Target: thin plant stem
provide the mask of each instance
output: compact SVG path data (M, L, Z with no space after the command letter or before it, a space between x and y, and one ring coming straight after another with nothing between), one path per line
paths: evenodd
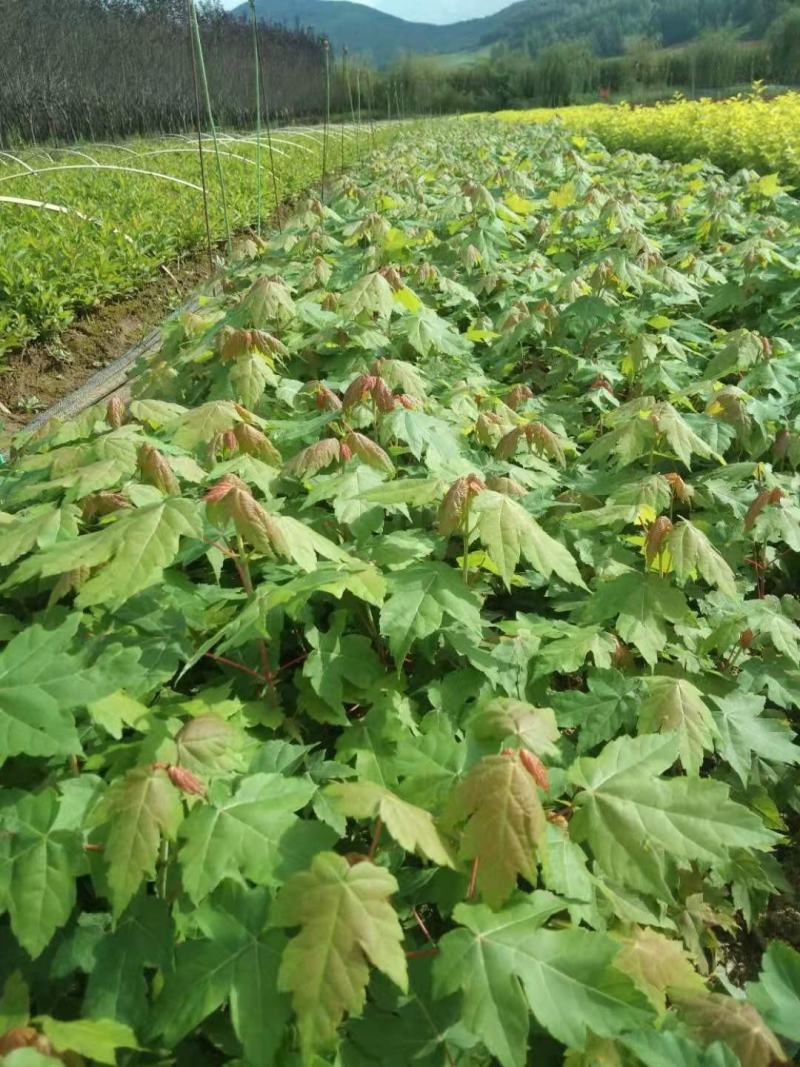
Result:
M373 834L369 850L367 856L368 860L372 861L377 851L378 846L383 827L382 819L378 817L375 823Z
M477 877L479 865L479 857L475 857L473 861L466 898L467 901L471 900L475 895L477 883Z
M331 86L330 73L330 45L327 37L324 42L325 67L326 85L326 102L324 120L323 145L322 158L322 187L321 198L323 205L325 204L327 164L328 134L329 132L330 118Z
M258 24L255 6L255 0L249 0L253 39L254 74L256 111L256 186L257 208L257 234L261 236L262 226L262 198L261 175L261 102L260 63L258 43Z
M356 87L357 109L357 157L360 161L360 137L362 121L362 106L361 95L360 72L360 68L356 70Z
M350 79L349 66L345 68L345 80L351 116L352 123L356 128L356 157L358 157L358 129L356 125L356 118L354 102L351 83Z
M168 883L169 860L170 856L169 843L168 839L162 839L160 846L159 855L158 894L162 900L166 900Z
M280 200L272 139L267 71L261 74L261 83L263 91L263 109L272 184L273 194L275 202L275 215L278 231L282 233L282 225L280 205ZM256 45L258 57L259 73L262 69L260 47L256 37Z
M245 547L241 536L237 534L238 559L237 564L245 593L251 600L254 596L254 589L247 559ZM277 704L277 692L273 675L269 663L269 657L267 647L263 638L259 638L257 644L262 666L263 676Z
M246 665L234 660L208 652L205 657L215 662L243 672L256 679L261 682L268 681L261 673Z
M228 255L232 256L232 240L227 205L227 201L224 176L219 149L216 127L214 119L201 39L194 0L188 0L191 15L197 54L197 62L204 93L207 113L215 154L220 191Z
M370 133L370 141L371 147L374 151L375 145L375 133L374 110L373 81L370 74L367 81L367 106L369 111Z
M412 913L417 924L427 941L435 947L435 941L428 929L424 921L420 915L416 907L412 907Z
M209 264L209 269L213 273L214 267L210 221L208 207L208 195L202 137L202 130L201 107L196 55L193 36L192 15L192 7L191 0L187 0L187 5L189 32L189 41L195 98L196 121L201 184L203 192L203 206Z
M342 114L340 125L340 135L341 167L341 173L344 174L345 164L345 139L344 118ZM346 47L343 51L342 60L342 72L346 80L347 56L347 51Z
M470 541L469 524L470 519L469 500L468 496L463 523L463 538L462 561L462 572L465 585L469 583L469 545Z
M309 654L308 651L280 665L276 673L279 674L303 662L308 658Z

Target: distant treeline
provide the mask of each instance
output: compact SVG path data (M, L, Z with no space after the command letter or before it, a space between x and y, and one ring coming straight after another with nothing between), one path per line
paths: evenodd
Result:
M771 26L795 0L536 0L534 4L518 5L510 10L502 26L503 38L517 50L534 56L550 45L579 39L587 42L594 54L601 56L622 55L629 40L640 37L654 37L665 47L688 43L706 33L731 28L751 40L763 39Z
M0 146L51 140L109 139L127 135L188 130L195 124L195 99L186 0L0 0ZM221 125L248 127L254 123L253 45L250 27L213 3L199 7L199 21L215 116ZM289 116L319 115L325 95L323 42L305 30L260 25L262 68L273 114Z
M639 5L659 32L621 37L619 55L602 55L595 34L545 44L525 36L495 45L481 60L465 66L433 56L408 56L381 71L345 53L329 54L332 114L336 117L395 117L536 106L559 106L604 97L636 100L728 89L760 80L779 85L800 85L800 0L563 0L563 32L580 8L588 18L605 9L610 24L628 28L622 14L643 18ZM134 134L187 131L196 126L196 101L186 0L0 0L0 147L43 141L110 140ZM309 30L261 23L258 32L264 97L273 120L323 119L326 99L326 43ZM255 124L252 30L247 20L224 11L217 0L197 0L202 42L215 117L220 126L248 129ZM734 4L737 17L764 34L760 40L742 40L742 27L705 28L731 16ZM687 44L669 47L664 45L699 28L701 34ZM208 128L203 104L202 127Z
M394 86L407 113L440 113L538 106L559 106L601 97L640 99L668 96L676 91L689 95L747 85L758 79L778 85L800 85L800 3L773 22L763 42L742 42L732 30L707 31L692 43L679 48L663 48L657 38L643 37L628 40L625 55L598 58L588 40L565 41L547 46L533 56L521 49L496 48L491 57L473 65L446 67L433 57L406 57L383 75Z

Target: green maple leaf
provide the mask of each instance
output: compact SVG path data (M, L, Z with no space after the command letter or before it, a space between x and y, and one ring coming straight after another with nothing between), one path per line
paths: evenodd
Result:
M782 657L773 656L768 659L750 659L743 664L739 679L740 688L746 692L765 692L771 703L782 709L800 707L800 671L795 669Z
M83 1005L83 1012L91 1018L113 1018L138 1030L144 1024L149 1011L148 997L149 987L145 974L145 967L156 967L166 973L172 969L173 946L175 933L167 905L161 900L151 896L139 895L132 901L113 930L102 938L95 949L92 968L88 980Z
M50 546L60 540L77 537L79 510L72 504L65 504L58 509L49 504L39 504L12 517L4 514L0 520L0 565L6 566L36 547L42 549Z
M471 906L458 904L453 917L463 926L446 934L440 941L440 953L434 961L434 991L439 997L463 991L462 1016L464 1025L479 1037L489 1051L505 1067L523 1067L526 1061L530 1010L513 966L516 951L524 936L537 931L562 905L549 894L537 891L526 900L495 914L484 905Z
M118 1048L138 1049L138 1045L134 1032L126 1025L110 1019L86 1019L71 1021L61 1021L43 1015L40 1019L43 1032L57 1052L74 1052L98 1063L114 1065L117 1061L115 1056Z
M453 862L429 812L403 800L388 789L369 781L336 782L327 787L324 794L338 813L358 819L369 819L380 818L390 834L405 851L414 852L440 866L453 866Z
M639 733L676 733L679 740L679 758L688 775L698 775L705 752L713 750L718 733L712 713L705 703L699 690L685 679L665 676L652 676L642 679L644 695L639 711Z
M295 812L309 803L317 789L309 779L287 778L279 774L255 774L245 779L234 794L221 784L207 804L196 806L180 827L180 837L184 842L179 854L183 872L183 887L195 904L199 903L227 877L239 881L243 876L260 885L276 885L276 868L284 857L281 851L281 840L298 821Z
M81 607L107 603L117 608L135 594L159 581L165 568L174 561L182 537L201 538L202 530L197 504L176 496L134 509L122 509L115 520L103 529L68 542L61 542L25 560L17 569L10 580L15 585L35 577L49 577L84 567L105 566L82 586L76 603Z
M133 399L128 406L131 417L155 430L168 429L177 425L187 410L184 406L153 398Z
M366 490L363 494L364 501L370 503L383 505L386 510L401 511L404 505L426 506L441 499L447 487L445 483L437 478L419 478L407 477Z
M237 358L229 372L230 383L236 398L244 407L255 410L264 393L266 386L277 382L276 375L268 363L260 353L252 351Z
M441 1067L449 1055L449 1031L457 1025L460 1015L459 997L435 998L432 991L431 960L412 958L409 962L409 994L405 997L390 983L376 975L373 981L373 990L362 1018L352 1021L348 1027L348 1057L353 1048L364 1055L368 1063L384 1064L388 1067L406 1067L411 1062L417 1067ZM451 1047L456 1048L455 1036Z
M272 922L280 926L301 928L285 948L278 978L278 989L292 994L303 1050L307 1053L335 1046L338 1028L345 1015L359 1015L364 1007L370 964L388 976L401 991L407 992L407 971L400 924L389 899L397 890L397 883L390 873L366 860L351 867L343 857L325 851L315 857L309 870L295 874L284 886L275 903Z
M4 1056L2 1060L3 1067L57 1067L62 1060L54 1056L49 1056L39 1052L34 1047L24 1047L15 1049Z
M470 348L470 342L451 327L449 323L429 308L421 308L417 313L405 316L397 326L397 332L403 334L413 349L424 357L433 352L444 355L455 356L463 355Z
M576 811L570 825L570 836L577 842L587 841L600 868L610 879L639 891L669 898L668 873L673 860L713 862L726 859L733 848L768 850L776 839L755 814L730 799L727 786L709 779L673 777L665 779L657 776L676 761L681 743L676 736L644 735L637 738L620 738L606 745L597 758L579 758L568 773L580 790L575 797Z
M675 526L666 539L666 545L669 551L674 572L681 581L685 581L697 572L710 584L715 586L726 594L732 596L736 595L735 577L732 570L720 554L716 551L702 531L685 519L681 519Z
M457 905L453 917L463 926L446 934L440 941L440 954L434 962L435 988L441 995L463 990L462 1019L467 1028L476 1034L504 1067L525 1067L530 1011L550 1034L570 1047L583 1048L591 1032L606 1037L645 1026L653 1016L643 995L635 988L629 977L612 966L620 947L611 937L580 929L557 931L540 928L564 904L548 893L537 891L522 903L493 914L486 906Z
M537 572L548 578L554 573L568 583L584 586L575 562L566 548L547 534L524 508L512 498L490 490L484 490L471 502L470 517L474 522L475 532L485 547L492 561L497 567L507 587L510 586L512 576L521 556L528 560Z
M110 647L107 657L102 655L90 664L90 650L85 647L72 651L82 616L75 612L56 629L46 629L37 623L18 633L0 653L0 764L5 757L23 754L39 757L77 754L81 749L70 710L84 706L114 691L119 686L113 675L114 663L119 671L126 666L131 656L123 650L119 660L120 645Z
M596 440L583 454L583 461L592 462L605 459L613 455L617 457L619 466L628 465L647 452L654 442L654 430L652 424L646 419L639 416L637 411L628 420Z
M116 1064L116 1049L139 1049L137 1038L129 1026L111 1019L78 1019L73 1022L63 1022L59 1019L52 1019L48 1016L42 1016L41 1020L43 1033L50 1041L54 1050L58 1052L76 1052L99 1064Z
M234 1030L243 1046L245 1063L254 1067L274 1063L289 1016L288 1000L278 991L278 972L286 941L283 934L269 927L269 897L261 887L247 890L229 883L195 916L205 939L188 941L178 946L175 956L175 967L166 977L164 988L155 1003L150 1032L162 1036L166 1045L172 1047L197 1029L202 1021L229 999Z
M777 651L785 655L795 664L800 664L800 629L793 619L794 601L787 598L780 599L772 594L747 602L747 623L757 636L767 635Z
M401 406L388 413L382 421L381 434L384 441L398 440L405 443L414 457L420 461L427 450L427 467L432 471L436 465L432 462L433 456L457 459L461 453L461 444L453 427L441 419L416 409L409 410Z
M121 915L145 878L154 877L161 839L174 840L183 816L183 809L179 793L164 770L151 767L138 767L128 772L125 776L114 781L91 815L95 825L106 824L103 858L107 869L107 878L114 914Z
M285 325L295 316L295 305L289 288L281 278L262 277L255 280L234 313L233 318L238 325L262 328L275 322Z
M596 668L611 668L613 655L617 651L618 643L614 635L596 626L587 626L581 627L562 624L566 631L564 635L544 646L537 656L534 671L536 677L542 677L556 671L567 673L580 670L590 654Z
M115 487L135 471L135 451L123 459L119 458L102 459L61 475L57 478L45 483L39 483L28 492L25 496L38 495L52 489L67 489L66 500L80 499L94 492ZM77 536L77 524L74 518L68 522L65 529Z
M759 335L745 329L739 329L728 334L720 351L708 362L703 375L704 380L715 380L726 376L735 370L746 370L759 360L764 359L764 350Z
M242 761L241 753L245 740L243 733L231 722L213 713L197 715L185 723L175 738L177 753L176 762L197 774L222 774L239 769Z
M690 994L703 992L705 986L704 981L695 969L688 957L685 947L680 941L671 939L653 929L634 926L620 938L622 947L614 962L616 967L629 975L661 1015L666 1011L666 995L675 990Z
M269 516L288 547L288 556L309 574L317 568L319 557L343 563L355 563L354 559L340 547L305 524L291 516L275 515Z
M724 459L696 434L671 404L662 401L655 405L653 413L659 433L663 435L677 457L690 469L692 455L696 454L702 458L714 458L724 464Z
M594 905L595 897L594 884L588 870L586 855L581 847L571 841L567 829L548 821L544 848L541 855L542 873L542 881L546 888L564 898L573 916L583 916L583 908L588 909Z
M653 396L645 396L629 402L616 410L611 418L614 428L607 434L595 441L584 454L584 460L601 460L612 454L617 455L622 466L630 463L652 448L663 438L678 458L690 469L693 454L723 462L722 458L701 438L694 432L689 424L672 405L665 401L659 401Z
M601 622L616 617L616 629L621 639L636 646L648 664L654 665L667 642L666 622L680 622L690 613L684 594L665 579L653 574L643 574L631 571L600 585L585 611L588 620Z
M360 316L376 317L386 320L390 317L395 307L394 293L390 284L378 271L362 276L343 296L341 306L342 313L356 319Z
M234 402L227 400L219 400L209 402L187 410L180 419L180 423L172 438L174 446L191 451L199 445L208 443L215 435L232 429L243 420Z
M742 1067L771 1067L776 1062L784 1062L785 1058L781 1044L763 1020L754 1006L746 1001L719 994L706 994L702 996L680 997L677 1002L679 1016L687 1025L691 1034L704 1045L720 1040L726 1043L736 1055Z
M371 489L384 484L384 475L363 463L358 465L342 474L330 476L319 482L308 496L309 505L323 499L332 499L334 512L339 522L350 526L354 534L358 536L380 529L383 519L382 510L365 498L365 494Z
M785 720L763 715L766 699L755 695L736 692L722 698L713 698L716 706L714 716L719 736L717 747L720 754L731 766L745 786L749 785L754 757L781 764L795 764L800 762L800 746L794 743L794 734Z
M766 1023L779 1034L795 1042L800 1041L800 953L784 942L774 941L769 946L762 959L761 970L758 982L749 982L746 986L748 999L758 1010Z
M706 1050L682 1035L666 1029L659 1031L652 1029L621 1036L617 1043L634 1054L645 1067L672 1067L679 1064L683 1067L741 1067L741 1063L727 1046L718 1041L713 1042Z
M15 970L6 979L0 999L0 1032L4 1033L8 1030L18 1027L27 1025L30 1014L30 996L29 989L20 972Z
M440 631L445 617L463 626L478 641L481 636L480 600L465 585L459 573L453 568L438 562L421 562L390 574L388 581L388 597L381 610L380 623L381 633L389 640L389 647L398 666L402 664L413 643Z
M538 755L558 758L557 742L559 734L553 709L537 707L524 701L501 697L492 700L473 715L469 722L469 729L477 739L496 740L502 743L512 739L520 745Z
M604 742L612 739L622 732L632 729L638 707L640 679L631 679L614 670L602 671L590 671L587 676L588 692L574 691L554 694L552 700L560 728L579 727L577 750L579 754L584 754Z
M341 713L345 692L353 689L362 693L374 685L384 674L384 670L368 639L361 635L344 635L343 630L349 620L345 612L338 612L333 618L331 627L325 634L311 630L305 635L314 649L304 663L303 676L308 678L314 691L333 712Z
M491 907L500 907L514 891L519 874L535 885L536 879L536 855L544 837L546 821L535 781L519 759L511 755L484 756L456 787L447 806L445 823L454 826L464 823L459 850L459 858L477 861L477 887Z
M403 794L436 811L445 801L448 795L464 775L469 746L457 740L453 725L446 715L431 713L423 721L423 729L418 737L402 739L392 752L391 765L403 779Z
M11 807L0 809L0 822L4 829L0 837L0 909L9 911L12 932L32 958L40 955L57 929L67 922L74 908L76 897L75 881L78 875L84 872L85 862L80 835L75 830L58 828L59 801L55 792L49 789L40 793L23 796Z

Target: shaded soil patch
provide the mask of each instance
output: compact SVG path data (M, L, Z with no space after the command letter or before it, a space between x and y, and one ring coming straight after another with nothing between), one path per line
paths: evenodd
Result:
M103 305L79 317L60 337L57 342L32 344L8 358L0 370L0 400L10 412L4 416L6 427L13 432L24 425L36 414L80 386L99 370L121 356L162 322L167 315L185 302L191 292L211 275L207 254L203 253L182 260L161 271L160 276L133 294Z

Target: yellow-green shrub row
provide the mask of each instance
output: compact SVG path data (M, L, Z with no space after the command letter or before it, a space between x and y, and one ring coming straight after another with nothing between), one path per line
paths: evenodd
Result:
M777 172L783 181L794 186L800 185L800 93L790 92L768 101L752 95L720 101L704 100L680 100L648 107L633 108L625 104L614 106L599 104L558 109L539 109L499 112L495 117L508 122L547 122L557 116L570 128L594 133L611 149L625 148L686 161L703 156L726 170L749 168L765 173Z

